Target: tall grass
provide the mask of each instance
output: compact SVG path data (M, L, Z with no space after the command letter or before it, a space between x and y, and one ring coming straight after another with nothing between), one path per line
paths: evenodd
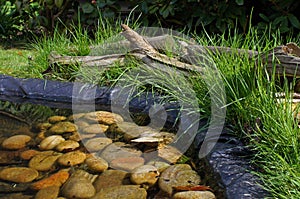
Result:
M230 54L219 53L211 56L221 74L226 93L226 107L228 111L226 118L229 125L233 126L234 133L248 141L247 143L256 152L252 162L260 168L258 175L262 178L265 188L272 194L272 198L300 198L300 166L299 161L300 157L299 130L298 124L293 117L292 104L288 95L293 87L293 83L287 83L280 87L277 83L276 75L267 73L259 57L250 58L246 55L238 55L234 52ZM110 70L101 71L84 69L79 66L59 66L61 70L52 74L52 78L67 81L74 79L100 85L115 85L123 79L130 80L129 86L133 85L141 89L147 89L154 92L168 93L174 100L190 101L180 92L175 92L162 85L164 81L174 86L180 85L185 86L194 91L201 106L198 111L209 118L210 102L206 99L208 90L201 76L189 75L183 81L175 75L163 72L159 74L155 71L147 69L146 74L156 75L155 78L140 77L139 79L130 78L125 76L132 68L136 68L139 63L132 61L123 66L117 64ZM48 59L51 52L55 50L58 54L69 55L86 55L90 53L90 46L96 47L105 43L115 41L114 36L119 34L122 21L118 19L113 25L100 17L98 29L95 34L94 40L90 39L85 31L79 26L74 26L75 31L55 32L52 38L47 37L40 39L33 45L38 53L34 59L35 63L29 72L36 77L42 77L41 72L48 68ZM282 38L280 32L272 32L268 28L261 36L255 28L250 28L248 32L244 35L225 33L221 35L209 35L205 33L192 36L200 45L225 46L266 52L277 46L293 41L299 44L299 38ZM275 96L275 92L285 92L287 95L285 103L278 103ZM135 24L134 29L139 25Z

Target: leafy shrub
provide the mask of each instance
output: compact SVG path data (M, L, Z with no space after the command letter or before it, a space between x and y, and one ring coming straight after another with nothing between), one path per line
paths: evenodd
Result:
M0 38L3 39L11 38L15 32L22 30L22 28L20 24L20 17L18 17L14 16L16 12L16 6L11 3L12 2L6 1L4 3L0 5Z
M297 16L299 8L300 2L296 0L287 0L283 1L279 0L270 0L266 1L262 1L267 7L259 13L260 20L257 25L259 29L265 29L266 26L270 26L272 30L279 30L281 33L285 33L290 31L297 30L299 31L300 27L300 23Z
M246 32L250 26L256 26L263 31L268 25L274 30L278 30L282 33L299 30L300 28L299 15L297 11L300 7L300 2L297 0L263 0L259 1L243 0L140 0L37 0L6 0L0 7L0 34L13 35L17 35L12 33L25 33L32 32L35 34L53 33L53 30L59 25L62 30L67 26L81 23L81 27L93 31L99 24L99 16L112 21L117 17L126 18L134 7L134 14L144 26L152 26L159 25L163 27L180 29L185 28L194 31L201 31L204 27L208 32L221 33L228 29L232 29L237 27L240 32ZM8 25L13 23L13 27Z

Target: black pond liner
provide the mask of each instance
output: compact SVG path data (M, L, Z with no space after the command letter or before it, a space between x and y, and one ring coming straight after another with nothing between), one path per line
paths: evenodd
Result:
M255 168L251 165L250 160L253 154L240 140L232 136L224 129L221 135L211 153L205 157L203 161L210 176L208 181L210 185L216 191L216 195L220 198L237 199L254 199L265 198L269 194L263 189L259 177L253 174ZM119 88L97 87L90 85L77 83L76 88L82 87L82 90L87 90L83 94L79 96L73 92L74 83L39 79L23 79L4 75L0 75L0 100L5 101L9 101L15 103L25 103L38 104L54 108L67 109L72 109L72 102L76 101L76 106L85 110L91 103L95 103L95 110L105 110L109 111L111 106L111 94ZM162 99L157 95L146 94L132 99L129 104L129 110L133 113L137 113L148 114L151 107L155 102L158 102ZM180 113L178 112L180 105L177 103L164 103L164 107L167 113L167 120L165 126L167 128L172 128L175 124L175 120ZM196 150L200 148L205 136L205 131L198 133L195 139L195 146ZM89 90L93 90L93 93L89 93ZM214 141L212 137L210 141ZM118 106L116 103L114 106ZM121 105L119 108L122 109Z

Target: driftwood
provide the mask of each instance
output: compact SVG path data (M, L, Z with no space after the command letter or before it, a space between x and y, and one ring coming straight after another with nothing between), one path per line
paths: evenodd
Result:
M117 62L123 64L127 55L130 55L142 61L147 65L151 67L158 67L164 71L164 67L173 67L179 70L187 72L192 71L202 73L203 69L201 62L206 65L209 61L206 53L210 52L214 54L224 53L238 55L245 55L258 61L260 59L261 63L266 66L267 71L271 74L275 66L275 72L280 75L300 77L300 70L298 70L298 66L300 63L300 49L296 44L291 43L274 48L271 52L261 53L261 54L257 51L242 49L235 49L227 47L209 46L201 46L197 45L193 42L177 41L170 35L163 35L158 37L146 38L143 37L131 29L126 25L122 25L123 31L121 34L125 37L127 41L118 42L109 46L113 49L118 49L119 47L121 53L97 56L63 56L55 54L51 54L49 58L50 65L60 65L79 64L83 66L94 67L105 70ZM175 51L176 58L170 57L162 53L170 49ZM45 71L47 72L52 69L49 68ZM180 47L175 50L175 46ZM161 63L159 64L152 64L154 63Z

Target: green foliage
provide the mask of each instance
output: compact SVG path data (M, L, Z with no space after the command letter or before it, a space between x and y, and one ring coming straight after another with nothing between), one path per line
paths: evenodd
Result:
M20 31L22 28L20 24L20 17L18 17L14 16L16 12L16 6L9 1L5 1L4 3L0 5L0 38L2 39L6 39L12 37L13 33L17 31Z
M260 1L242 0L153 0L129 0L125 1L111 0L34 0L4 0L0 7L0 34L5 35L21 35L25 33L44 34L53 34L55 28L59 25L61 30L65 30L66 26L61 24L80 24L85 29L89 31L89 35L95 36L93 34L99 25L99 16L103 17L105 20L113 22L117 17L127 18L131 11L133 20L139 19L142 26L160 26L168 28L187 29L191 31L195 31L200 32L204 29L210 33L221 33L227 30L237 28L239 32L245 34L251 26L257 26L262 33L269 26L272 31L278 30L282 33L295 32L300 30L299 14L297 12L300 7L300 2L297 0L288 0L284 1L276 0L264 0Z
M265 5L268 5L268 9L263 12L259 13L259 15L262 20L262 21L258 23L258 28L261 29L265 29L265 27L270 26L272 31L278 30L282 33L284 33L295 30L300 30L300 23L296 15L298 14L299 4L300 6L299 1L293 0L287 0L283 1L277 0L267 0L263 1Z

